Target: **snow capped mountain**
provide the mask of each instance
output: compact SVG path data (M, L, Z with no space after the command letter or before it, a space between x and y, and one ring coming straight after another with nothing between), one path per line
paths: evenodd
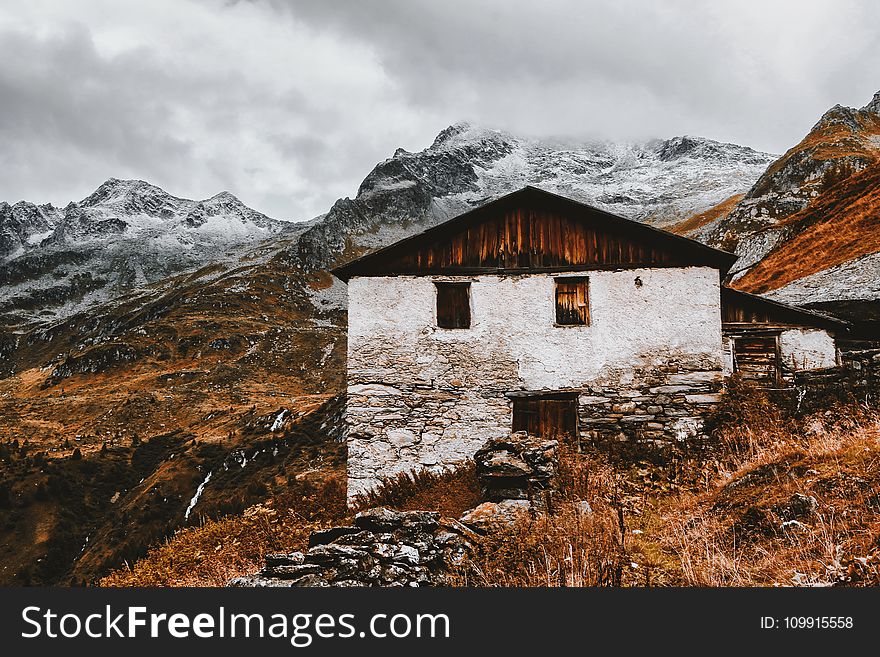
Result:
M8 325L62 317L131 290L172 275L235 258L245 246L256 244L272 236L297 230L288 223L274 220L246 206L229 192L223 192L201 201L178 198L151 184L136 180L120 180L111 178L80 202L72 202L62 209L48 205L38 206L31 203L0 204L0 318Z
M460 122L442 131L428 148L414 154L401 149L375 167L362 182L355 199L339 199L326 215L311 223L294 225L273 220L251 209L227 192L200 201L178 198L145 181L109 179L85 199L62 209L23 202L0 206L0 323L9 326L57 320L164 278L222 262L233 263L249 245L268 251L282 249L285 257L305 271L325 268L350 255L386 244L529 184L588 202L628 217L667 227L749 188L776 156L743 147L690 136L641 143L587 142L529 139ZM293 248L265 241L280 235L299 238Z
M22 201L13 205L0 201L0 261L14 254L19 254L23 252L29 247L37 245L44 239L50 236L60 216L58 211L50 204L39 206Z
M433 225L480 204L529 184L586 202L633 219L667 227L749 188L776 156L744 147L690 136L641 143L585 142L527 139L461 122L442 131L430 147L414 154L399 148L392 157L381 163L365 178L354 199L340 199L317 225L305 233L300 242L300 253L322 266L328 266L337 255L351 248L374 248Z

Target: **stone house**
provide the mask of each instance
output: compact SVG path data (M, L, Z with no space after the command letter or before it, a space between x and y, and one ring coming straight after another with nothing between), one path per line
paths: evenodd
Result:
M521 429L541 436L663 447L699 434L705 412L718 401L725 375L737 370L767 386L784 386L792 369L833 366L837 358L834 336L845 325L822 316L724 288L721 283L737 256L533 187L527 187L337 268L332 273L348 284L348 323L347 408L349 496L367 490L385 476L418 468L435 468L468 459L488 440Z

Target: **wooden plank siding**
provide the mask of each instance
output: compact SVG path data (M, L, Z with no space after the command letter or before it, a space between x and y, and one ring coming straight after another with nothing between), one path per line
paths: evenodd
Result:
M441 328L457 329L462 328L469 328L471 324L470 303L470 283L435 282L437 290L437 326Z
M589 325L590 321L589 306L589 290L588 279L579 277L568 277L564 278L557 278L555 282L556 312L556 325Z
M845 322L803 309L772 301L762 297L745 293L723 286L721 290L722 324L730 332L743 328L756 327L797 327L824 328L833 332L845 330L849 326Z
M684 266L690 263L646 239L624 234L547 211L517 208L416 248L388 261L384 267L396 273L447 273L454 271L504 270L508 271L555 270L579 267Z
M780 363L779 339L778 335L753 335L741 336L733 338L733 348L734 370L744 379L763 387L779 387L782 383L782 373Z
M420 233L336 268L332 272L344 282L353 276L429 275L446 274L554 272L645 267L674 267L707 266L726 272L735 256L687 239L536 188L526 187Z

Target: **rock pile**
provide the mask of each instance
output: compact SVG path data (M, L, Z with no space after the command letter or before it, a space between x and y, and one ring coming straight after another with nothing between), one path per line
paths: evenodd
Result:
M234 579L228 584L233 587L420 586L446 585L450 573L471 548L472 532L455 520L442 519L438 513L422 511L397 512L382 506L356 514L353 526L340 526L312 533L307 553L271 554L265 556L265 567L257 574Z
M555 491L557 468L557 441L538 438L519 432L504 438L490 440L475 454L476 468L485 502L464 514L459 521L441 517L437 512L419 511L400 512L380 507L357 513L352 526L339 526L311 533L307 553L266 554L264 568L256 574L234 579L228 584L235 587L390 586L441 586L447 584L454 569L474 547L480 536L510 525L525 515L552 511L552 496Z
M460 521L480 533L487 533L511 524L524 515L551 511L557 471L557 441L538 438L523 432L514 432L510 436L489 440L475 455L476 471L481 484L483 503L463 515Z

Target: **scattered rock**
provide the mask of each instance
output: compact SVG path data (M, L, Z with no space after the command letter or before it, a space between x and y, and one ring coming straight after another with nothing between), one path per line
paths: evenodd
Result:
M593 510L591 506L588 501L584 500L578 502L575 508L578 514L582 516L590 516L593 514Z
M809 529L805 524L797 520L786 520L781 525L781 529L789 531L808 531Z
M267 554L264 568L257 574L234 579L228 584L233 587L392 586L436 586L446 584L450 574L472 548L471 539L474 535L457 521L442 518L436 512L414 511L401 512L379 507L356 514L354 525L338 527L312 533L307 553Z
M799 493L795 493L789 500L789 501L778 509L779 514L787 520L807 519L815 515L818 509L818 503L815 497L806 495Z

